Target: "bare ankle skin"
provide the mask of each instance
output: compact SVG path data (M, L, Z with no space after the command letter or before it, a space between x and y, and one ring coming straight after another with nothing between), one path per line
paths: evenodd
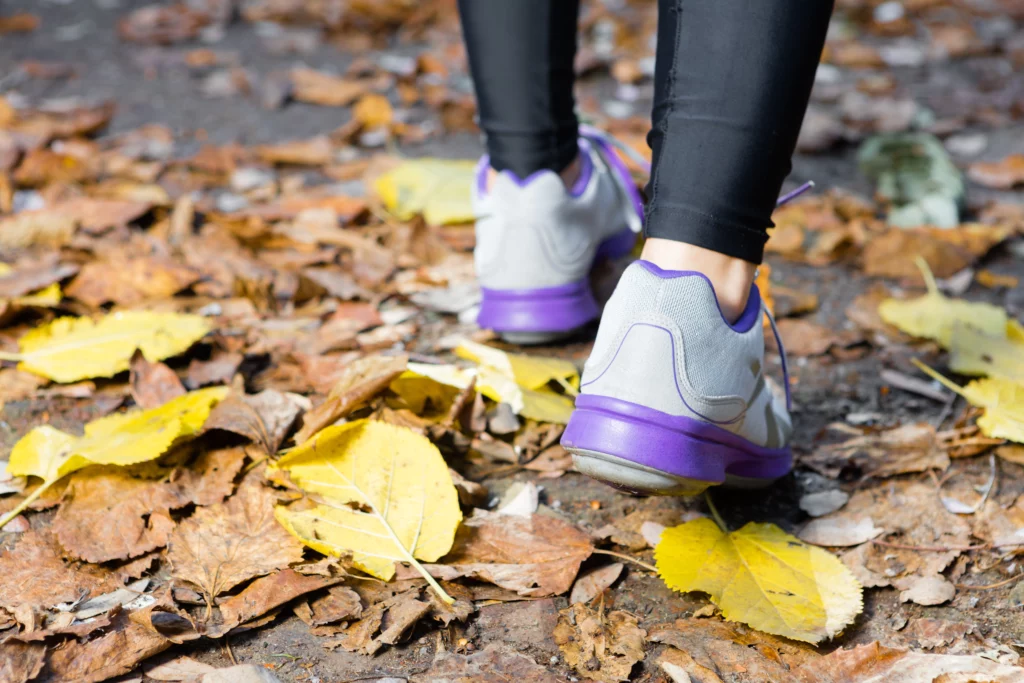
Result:
M742 314L746 307L757 266L752 263L693 245L659 238L648 238L640 257L664 269L675 270L692 270L706 275L713 285L723 314L729 323L734 323Z
M580 176L582 165L581 157L578 154L569 165L559 173L567 189L572 188ZM489 190L497 176L499 172L492 168L489 168L487 178L487 189Z

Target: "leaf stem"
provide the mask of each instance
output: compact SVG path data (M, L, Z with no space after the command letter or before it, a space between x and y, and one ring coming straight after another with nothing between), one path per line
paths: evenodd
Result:
M30 494L17 506L6 514L0 517L0 530L21 513L44 493L54 482L45 481Z
M19 354L4 352L0 351L0 360L5 361L10 361L19 362L23 360L23 355Z
M918 254L915 258L915 263L920 270L926 286L929 295L935 295L940 294L938 288L935 278L926 260Z
M631 562L641 567L657 574L659 570L655 566L642 561L627 555L608 550L598 549L593 549L592 553L606 555Z
M706 490L704 495L706 503L711 513L714 520L724 534L728 534L730 531L727 525L719 513L712 500L710 490Z

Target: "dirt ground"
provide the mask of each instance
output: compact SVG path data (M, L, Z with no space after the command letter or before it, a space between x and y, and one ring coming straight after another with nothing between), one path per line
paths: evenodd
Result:
M202 79L179 63L182 51L203 43L168 46L128 43L117 37L116 22L144 2L133 0L2 0L0 15L30 12L41 19L35 32L0 36L0 93L34 103L74 98L117 101L117 111L101 140L156 122L174 130L177 156L192 155L203 143L252 145L308 138L334 130L349 121L349 109L291 102L274 109L259 106L257 91L214 98L201 93ZM424 622L403 643L372 656L326 649L306 625L288 611L267 626L219 642L201 641L174 648L160 657L167 659L185 654L220 667L234 660L264 665L284 682L401 681L429 669L438 650L473 652L495 643L508 645L568 680L577 681L550 635L567 600L566 596L484 605L469 622L440 629ZM911 357L943 369L943 356L933 345L879 344L864 334L842 351L793 358L795 446L798 462L835 437L827 428L835 422L879 431L917 421L948 429L965 408L962 398L950 405L893 387L879 376L885 368L917 376ZM958 137L984 140L982 150L953 158L962 165L1024 152L1024 125L1018 117L1024 101L1024 79L1004 73L1005 55L978 54L908 66L885 66L871 71L827 65L819 76L811 111L833 117L844 94L854 92L867 73L892 78L891 91L917 104L939 130L946 121ZM1002 645L1018 653L1024 648L1024 599L1017 583L988 590L960 590L945 604L927 606L900 601L897 588L866 589L864 611L843 635L821 646L821 652L873 642L920 649L905 626L924 619L970 625L971 636L957 639L957 653L974 654ZM551 480L523 471L483 478L494 502L517 481L541 486L541 503L552 513L592 532L641 508L673 510L677 515L706 509L702 499L643 499L624 494L572 472ZM432 43L394 39L358 55L321 40L300 53L271 50L265 25L234 20L206 46L233 55L255 84L300 64L341 73L356 59L430 54ZM851 303L882 280L895 292L915 290L905 282L867 277L855 262L814 266L770 254L772 288L817 295L817 307L801 319L837 333L854 334L858 328L845 314ZM749 521L771 522L797 534L809 518L797 504L804 494L838 488L850 493L881 484L849 471L828 478L804 464L765 491L713 491L716 506L733 529ZM641 626L688 617L709 603L701 594L675 594L657 576L629 565L607 597L607 606L639 617ZM856 167L857 142L867 133L847 130L835 144L796 154L786 189L813 179L820 194L836 187L870 199L873 187ZM108 409L101 398L32 398L6 402L0 422L0 453L8 453L15 442L42 421L71 430ZM616 99L624 90L603 69L578 84L583 107L613 99L636 116L649 111L651 86L648 78L630 90L630 100ZM475 158L483 151L477 133L455 130L388 150L400 155ZM434 354L441 336L474 328L440 313L420 312L420 333L405 346L411 352ZM1019 561L965 555L960 581L978 586L1000 582L1017 572ZM973 281L961 296L1002 306L1018 320L1024 312L1024 288L990 288ZM975 268L1010 276L1024 275L1020 237L994 248ZM1000 460L994 500L1008 507L1024 490L1024 466ZM989 469L988 455L955 459L939 477L948 482L983 482ZM971 185L968 189L968 217L995 202L1022 205L1021 193ZM18 66L29 60L68 63L75 66L74 78L51 80L25 77ZM586 334L564 345L530 349L529 353L567 358L581 365L592 343ZM976 22L977 31L1024 36L1024 19L998 13ZM650 644L646 659L633 670L632 681L668 681L654 662L664 645ZM864 42L885 47L914 46L912 38L871 35ZM931 485L938 480L930 471L899 475ZM411 108L415 121L430 120L436 114L423 106ZM970 114L984 109L983 99L1003 118ZM605 564L608 558L594 555L583 568ZM470 91L464 74L452 87ZM633 554L651 562L650 549Z

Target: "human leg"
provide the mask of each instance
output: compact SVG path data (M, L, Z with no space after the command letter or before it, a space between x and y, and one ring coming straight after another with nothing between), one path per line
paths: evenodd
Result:
M790 469L788 389L773 391L765 375L763 309L758 290L752 283L756 266L761 260L772 208L787 173L824 39L832 2L798 3L793 0L661 0L653 129L649 139L654 153L646 229L648 238L641 261L629 267L605 310L593 352L585 367L579 399L562 441L581 471L624 488L655 493L694 494L731 476L735 481L770 482Z

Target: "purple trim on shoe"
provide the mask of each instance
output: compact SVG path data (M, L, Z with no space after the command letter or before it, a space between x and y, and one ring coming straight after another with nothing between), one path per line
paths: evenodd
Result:
M561 443L566 449L591 451L615 456L675 476L709 482L720 483L724 481L726 473L747 478L774 479L787 474L792 466L792 454L789 448L772 449L760 446L717 426L682 416L673 416L636 404L605 396L581 395L576 399L576 408L562 436Z
M591 290L588 278L579 281L554 287L518 290L499 290L482 288L482 301L477 321L480 327L503 332L566 332L576 329L597 318L600 312Z
M587 139L596 144L600 150L602 155L613 171L617 174L629 197L634 208L643 221L645 214L643 200L626 166L612 146L600 137L594 136Z
M729 323L721 309L714 285L706 275L697 271L673 270L666 270L649 261L640 259L636 263L661 279L668 279L686 276L697 276L703 279L710 286L723 321L732 329L738 333L747 333L759 319L761 311L761 298L758 287L752 283L751 289L747 304L739 319L733 323Z
M672 349L672 358L676 357L675 339L670 330L662 326L649 323L638 322L631 325L623 336L618 347L604 370L595 378L580 385L582 389L596 382L612 367L630 332L635 327L649 327L663 331L668 335ZM743 419L746 413L746 408L740 414L729 420L718 420L705 416L695 409L688 403L680 386L676 365L673 361L673 378L678 396L688 410L707 422L718 425L724 425L733 424Z
M638 234L628 227L601 242L599 245L595 255L595 262L602 259L617 259L625 256L631 253L637 242Z
M768 317L773 334L779 351L785 394L787 410L792 410L792 402L790 381L788 369L787 356L783 342L773 316L769 312Z
M580 175L569 190L569 195L574 198L580 197L585 191L589 185L593 176L593 162L589 153L589 141L581 140L579 144L581 164ZM486 154L481 157L476 170L476 182L478 194L483 195L487 194L487 173L490 168L490 157ZM509 169L499 171L499 175L505 175L511 179L521 188L525 187L545 173L558 174L549 169L541 169L532 173L525 178L521 178Z

